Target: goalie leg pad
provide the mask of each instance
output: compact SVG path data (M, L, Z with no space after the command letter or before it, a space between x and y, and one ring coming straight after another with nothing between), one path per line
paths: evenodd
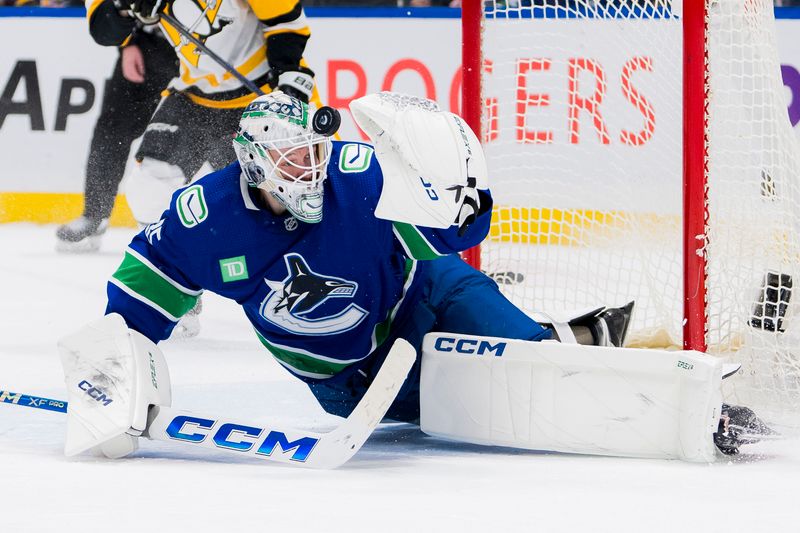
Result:
M722 360L702 353L600 347L438 333L426 335L423 347L420 393L421 428L425 433L471 443L584 454L680 459L704 462L712 461L716 455L712 434L717 430L721 404Z
M60 340L58 344L65 376L69 404L65 455L71 456L93 448L109 457L121 457L135 450L135 439L146 429L148 410L151 405L171 406L171 389L168 369L161 350L151 341L139 333L129 329L120 315L110 314L85 326Z

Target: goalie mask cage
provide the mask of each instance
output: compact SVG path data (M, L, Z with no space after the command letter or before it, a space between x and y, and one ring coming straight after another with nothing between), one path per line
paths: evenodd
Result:
M797 238L800 212L798 144L788 118L786 97L777 56L772 0L463 0L463 115L484 141L496 209L489 238L466 259L497 278L504 293L523 309L550 313L637 301L627 345L694 349L727 356L744 366L738 377L725 381L726 400L746 404L776 424L800 426L800 325L792 315L799 295L793 293L800 257Z

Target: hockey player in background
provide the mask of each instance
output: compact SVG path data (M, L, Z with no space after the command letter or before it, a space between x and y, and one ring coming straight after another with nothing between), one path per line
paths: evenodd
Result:
M95 41L105 46L121 46L129 40L138 20L156 21L180 60L180 74L170 82L168 91L150 120L136 156L138 164L126 183L126 195L135 219L142 225L154 222L166 206L172 191L189 182L206 162L213 169L223 168L235 159L231 141L243 110L256 96L236 78L182 37L174 27L158 16L162 12L168 13L190 30L205 45L266 93L276 87L304 101L316 97L312 71L306 66L302 56L310 33L300 1L274 2L270 0L221 0L211 3L192 0L136 0L129 2L114 0L86 0L89 31Z
M64 369L71 380L83 354L93 351L101 339L118 339L115 346L125 346L130 334L158 344L205 289L238 302L263 346L289 372L306 383L326 412L347 417L364 394L397 338L404 338L419 351L425 333L439 331L535 341L556 337L567 342L621 347L633 307L602 309L560 324L539 324L505 299L492 279L462 262L456 253L481 242L488 233L492 204L485 162L477 138L457 115L440 111L433 102L387 93L365 97L350 105L360 126L381 144L330 141L339 123L337 111L310 105L279 92L258 98L245 109L234 144L239 161L176 192L163 215L134 238L109 283L106 316L70 338ZM390 419L418 423L420 416L420 356L386 415ZM118 435L111 448L95 443L112 456L125 455L136 448L136 436ZM124 390L126 377L109 373L89 381ZM155 344L145 351L151 357L163 357ZM127 358L126 349L103 358Z
M100 243L100 238L107 228L117 190L123 178L132 142L142 135L149 120L161 99L160 93L177 74L177 60L173 51L155 26L138 25L131 38L119 51L119 56L111 76L105 86L101 111L94 129L86 169L86 179L84 189L84 206L82 215L57 229L57 250L65 252L84 252L98 250Z

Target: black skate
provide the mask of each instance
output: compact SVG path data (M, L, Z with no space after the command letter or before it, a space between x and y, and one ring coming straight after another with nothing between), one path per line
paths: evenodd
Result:
M594 344L598 346L604 346L623 347L632 315L634 304L634 300L624 306L616 308L601 308L581 317L574 319L569 322L570 326L578 325L587 326L590 330L594 340Z
M73 253L80 253L93 252L98 250L100 246L100 241L108 226L108 218L103 219L81 216L59 227L56 232L57 241L56 250L60 252Z
M739 453L739 447L744 444L752 444L758 442L764 438L778 436L777 432L768 427L762 420L758 418L752 410L746 407L723 404L721 410L721 414L717 433L713 434L714 443L721 452L726 455L735 455Z

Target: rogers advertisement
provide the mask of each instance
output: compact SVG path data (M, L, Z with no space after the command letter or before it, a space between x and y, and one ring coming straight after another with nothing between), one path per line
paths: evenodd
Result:
M491 110L488 151L502 149L503 143L527 142L558 155L566 173L574 172L576 148L593 151L594 173L601 170L603 151L618 151L629 164L652 168L652 153L664 153L660 145L680 132L681 116L671 111L680 88L681 64L668 56L674 52L654 38L642 40L641 51L619 46L609 37L622 26L583 21L576 30L592 47L574 46L575 34L551 31L536 36L555 50L571 50L556 62L536 54L521 55L517 49L507 53L530 58L509 70L498 57L486 57L485 69L491 74L484 90ZM84 17L0 16L0 193L81 193L88 147L101 102L104 81L110 74L118 51L96 45L89 36ZM428 96L438 101L445 110L460 111L460 20L456 18L376 17L367 16L340 18L309 16L312 34L305 56L316 74L323 102L343 110L342 138L364 138L346 111L349 101L372 91L393 90ZM800 51L795 37L800 31L799 20L778 20L778 36L788 113L794 127L800 120ZM661 172L677 172L681 164L679 154L657 156ZM663 29L665 42L680 37L676 29ZM497 109L497 101L505 102L514 109ZM603 98L598 100L598 87L603 88Z

